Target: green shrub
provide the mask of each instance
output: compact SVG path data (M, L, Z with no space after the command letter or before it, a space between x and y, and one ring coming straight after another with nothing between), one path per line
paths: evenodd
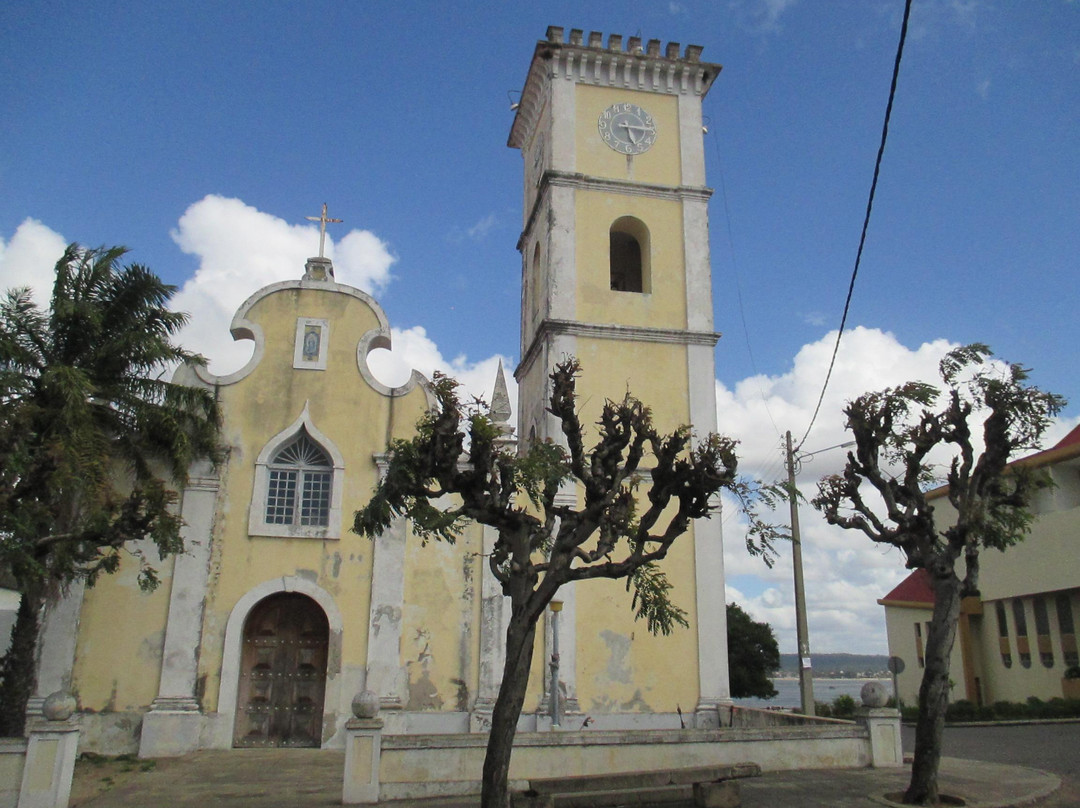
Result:
M828 718L833 717L832 708L827 702L815 701L815 715L819 717L824 717Z
M946 710L946 722L964 722L974 720L976 715L976 705L972 702L965 699L961 699L949 704Z
M836 697L832 703L832 716L835 718L849 719L854 718L856 711L856 704L854 700L850 695L843 694Z

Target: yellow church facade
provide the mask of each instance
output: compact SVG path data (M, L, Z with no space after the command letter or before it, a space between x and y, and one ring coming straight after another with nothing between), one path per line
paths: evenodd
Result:
M361 291L336 282L330 261L313 257L300 278L256 290L233 317L232 335L255 343L248 365L227 377L182 368L176 380L213 389L220 401L227 458L219 468L195 468L181 498L186 552L159 563L162 584L144 594L128 568L86 590L74 588L45 615L36 705L54 690L71 690L78 698L85 750L161 756L201 749L255 746L341 747L354 696L366 690L378 697L387 734L483 732L498 689L507 604L485 563L495 535L475 524L454 544L422 543L402 519L374 542L350 532L354 512L366 503L378 479L389 440L407 436L433 401L419 372L398 389L381 384L366 364L370 350L390 347L390 325L376 301ZM577 356L585 369L578 387L584 423L593 423L605 398L621 398L628 390L651 407L660 429L691 423L701 436L716 429L713 328L701 106L720 66L700 61L701 48L571 32L552 27L534 52L508 143L523 155L522 319L515 442L562 439L546 407L550 369L567 355ZM593 581L566 588L538 641L522 730L551 730L551 654L559 646L558 691L563 729L713 727L729 702L723 557L719 518L697 522L663 564L691 627L657 638L635 621L623 581ZM505 413L505 386L496 379L493 412Z

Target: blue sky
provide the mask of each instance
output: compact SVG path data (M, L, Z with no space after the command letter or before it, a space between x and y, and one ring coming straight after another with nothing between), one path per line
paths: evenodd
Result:
M399 332L395 352L423 370L445 366L483 388L500 356L511 366L517 360L520 259L514 247L521 227L521 156L507 146L511 98L521 88L535 42L550 24L704 45L704 58L725 65L705 103L715 312L720 426L742 440L748 468L776 473L780 432L804 433L824 375L854 260L898 41L903 0L581 3L106 3L8 2L0 14L0 283L45 287L62 243L120 244L183 291L179 300L196 315L190 343L229 371L228 318L246 295L268 282L298 275L303 258L317 250L317 232L304 220L326 202L343 223L328 231L339 278L374 292ZM1078 421L1080 390L1076 359L1080 240L1080 3L1055 0L1034 3L922 0L915 2L874 213L838 368L808 450L842 442L841 404L861 392L930 372L947 346L979 340L1034 369L1034 381L1073 400L1055 436ZM853 536L835 535L804 511L812 642L818 650L885 651L883 620L874 601L903 575L901 561ZM729 516L729 594L775 624L785 650L793 649L789 566L767 571L738 550L738 526ZM822 455L802 472L805 487L836 464Z

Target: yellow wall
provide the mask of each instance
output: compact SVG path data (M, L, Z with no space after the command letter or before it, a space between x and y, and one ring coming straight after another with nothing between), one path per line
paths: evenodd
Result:
M405 710L467 710L473 697L479 661L479 639L478 635L481 577L483 560L481 530L471 528L454 545L432 541L425 546L416 537L409 537L406 548L406 572L402 634L402 663L407 673L409 692Z
M636 182L674 186L681 183L681 169L679 148L678 99L674 96L621 89L596 87L578 84L576 88L575 109L577 128L575 143L576 171L592 176L616 179L631 179ZM598 136L598 121L602 112L614 103L634 103L653 116L656 122L657 136L655 145L643 154L628 157L613 150Z
M680 202L636 196L624 196L580 189L576 195L576 318L582 321L654 328L683 329L687 327L685 272L684 268L682 208ZM631 216L645 224L649 231L649 278L646 293L614 291L610 289L610 232L612 224L623 216Z
M156 549L147 551L148 560L157 568L161 583L155 591L147 593L140 590L138 583L139 564L133 557L125 557L116 573L102 577L96 586L86 591L81 614L73 675L73 683L81 712L123 712L147 709L157 695L165 626L168 609L173 559L157 562Z
M385 450L388 438L406 436L427 405L419 387L400 399L387 398L368 386L357 369L356 345L365 333L379 324L369 306L352 296L319 289L288 289L261 299L247 315L264 330L266 353L250 376L220 391L228 443L233 447L222 489L217 535L211 566L211 583L204 620L204 644L199 673L206 677L204 708L215 710L225 625L236 602L256 584L287 575L306 576L333 596L340 610L352 618L343 636L342 661L345 666L366 665L366 632L372 559L372 542L349 531L354 511L366 503L378 477L372 454ZM271 439L296 421L307 404L314 424L344 455L345 479L342 501L342 532L339 540L248 536L248 513L253 491L255 459ZM329 349L325 371L292 368L296 322L300 317L325 319L330 322Z

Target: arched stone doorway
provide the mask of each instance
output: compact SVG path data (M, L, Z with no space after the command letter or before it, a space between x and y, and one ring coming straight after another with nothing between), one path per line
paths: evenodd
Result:
M265 598L253 607L244 624L233 743L238 747L319 747L321 743L329 638L329 624L325 613L315 601L305 595L293 592L283 592Z

